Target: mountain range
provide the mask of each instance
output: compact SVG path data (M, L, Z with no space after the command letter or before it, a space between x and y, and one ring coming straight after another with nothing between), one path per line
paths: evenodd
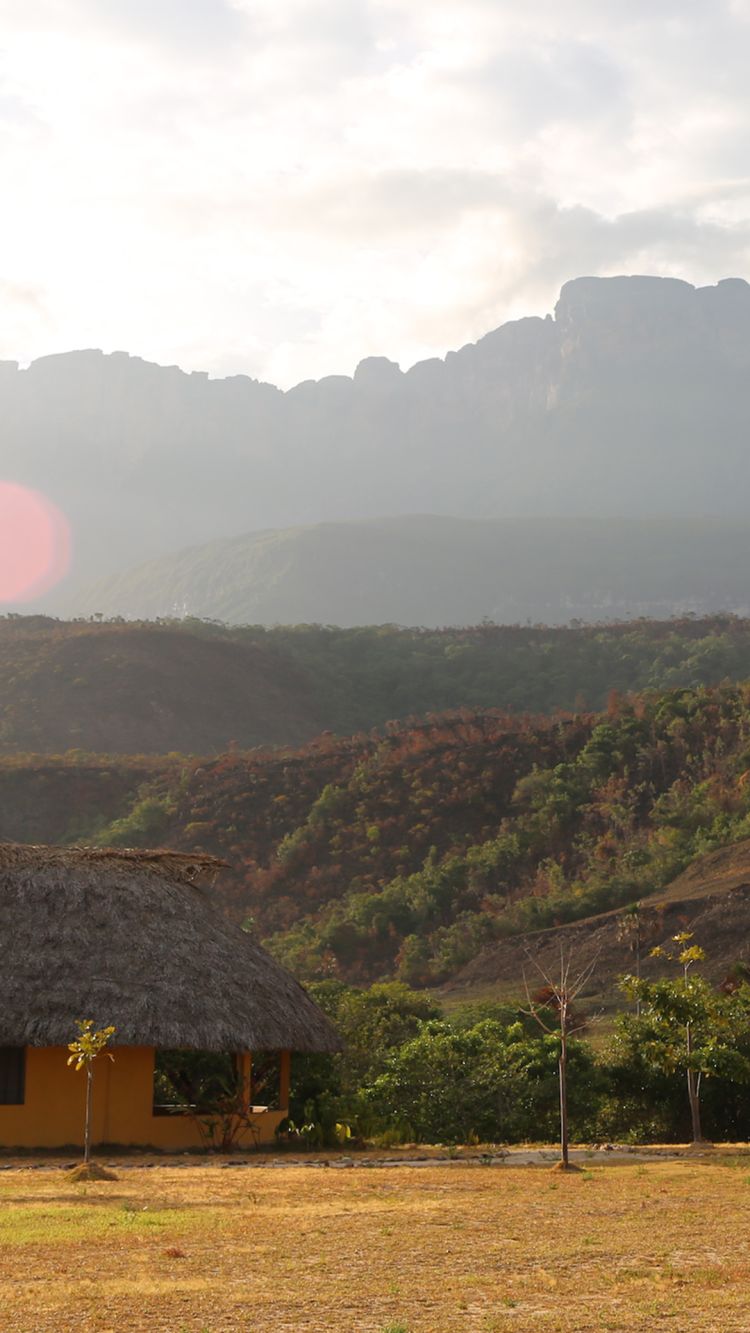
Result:
M92 581L175 551L249 533L417 514L472 519L594 516L600 519L711 516L718 519L743 520L750 472L750 285L737 278L699 289L673 278L578 278L564 285L553 316L508 322L471 345L403 371L386 357L368 357L353 373L303 383L286 392L240 375L221 380L146 363L123 352L78 351L42 358L23 370L13 362L0 363L0 476L41 489L67 513L73 529L73 572L49 609L78 610ZM388 618L426 619L426 615L383 609ZM434 616L456 619L437 603ZM287 614L270 605L268 616Z

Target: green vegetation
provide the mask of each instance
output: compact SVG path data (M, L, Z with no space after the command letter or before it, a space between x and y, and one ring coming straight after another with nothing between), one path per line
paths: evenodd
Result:
M381 626L345 629L328 626L245 627L229 631L240 639L260 637L284 657L288 656L312 679L317 705L327 727L343 735L386 725L387 721L463 708L497 708L530 713L603 708L612 690L622 693L716 684L750 677L750 621L728 616L662 621L638 620L623 624L558 627L481 624L470 628L431 630Z
M701 1091L703 1080L715 1076L740 1084L750 1080L750 988L729 978L718 991L693 969L705 959L703 948L691 943L692 932L682 932L673 939L678 948L677 954L668 954L661 946L654 949L652 954L680 964L681 974L676 978L651 981L627 977L623 984L626 993L639 999L639 1011L635 1017L627 1016L620 1021L620 1047L631 1059L655 1066L669 1075L679 1071L685 1076L693 1142L700 1143L703 1138L701 1116Z
M119 1243L122 1237L164 1231L181 1235L196 1228L197 1222L182 1210L170 1207L125 1206L97 1200L74 1199L68 1203L24 1201L24 1207L0 1208L0 1242L4 1250L24 1246L45 1247L59 1243L69 1245L90 1238L98 1242ZM0 1204L5 1203L0 1195Z
M492 940L625 906L667 885L696 855L750 835L750 690L728 686L713 690L682 690L611 702L608 716L563 718L547 727L517 726L484 715L451 724L448 718L410 732L358 765L348 785L348 797L321 820L299 827L264 882L275 894L267 922L288 903L292 883L304 884L304 896L320 903L272 937L273 950L303 976L324 976L332 971L358 981L394 974L413 986L445 982Z
M295 1057L291 1114L293 1131L310 1146L336 1146L343 1124L356 1139L393 1144L405 1142L459 1144L552 1141L559 1135L559 1033L540 1031L527 1007L516 1005L468 1006L443 1016L433 1002L394 982L362 991L329 981L313 986L313 993L339 1026L346 1046L338 1056ZM688 996L681 979L645 983L642 1016L619 1015L611 1038L595 1051L584 1017L577 1014L567 1044L568 1111L571 1141L684 1141L696 1135L685 1090L685 1068L701 1072L707 1131L714 1138L742 1142L750 1136L747 1084L750 1079L750 985L713 988L703 977L691 977ZM685 1019L693 1024L692 1054L685 1055ZM549 1029L560 1023L553 1000L548 1002Z
M127 814L96 830L89 840L99 846L140 846L159 843L169 826L169 818L173 811L173 803L167 794L157 792L147 786L143 795L137 798Z
M231 866L217 888L229 913L252 928L304 981L332 976L359 984L395 977L412 986L443 984L487 946L519 933L626 906L663 888L698 855L750 837L750 685L723 685L610 697L606 714L560 714L549 720L467 710L389 726L383 732L340 740L328 734L298 751L234 751L212 760L67 757L0 761L0 836L26 841L152 843L217 853Z
M635 962L657 942L650 900L701 855L750 839L750 684L684 684L684 678L743 670L750 632L745 622L683 623L669 626L639 625L568 631L478 629L456 632L225 629L205 624L138 628L140 651L147 652L153 635L192 654L195 643L267 643L258 661L296 657L289 679L316 675L317 705L362 693L361 706L377 712L387 656L426 648L421 661L504 661L508 652L517 687L529 693L540 684L527 654L558 663L545 678L563 700L577 681L593 691L600 670L604 710L553 710L550 716L467 706L339 738L331 730L299 749L231 749L214 758L88 755L77 748L57 757L14 754L0 760L0 837L31 841L154 844L214 852L230 865L215 888L226 911L267 943L329 1009L346 1042L346 1055L299 1061L289 1138L323 1144L364 1136L454 1141L553 1137L557 1128L559 1035L539 1029L519 1005L519 975L512 1005L444 1011L428 989L455 979L485 949L532 930L577 921L608 910L621 911L621 951ZM748 1136L745 1077L750 1055L746 983L738 973L731 994L696 976L663 981L650 970L631 986L641 1012L619 1019L611 1043L571 1035L568 1054L571 1138L683 1138L690 1133L696 1079L707 1133L739 1139ZM130 644L131 626L18 627L6 621L6 639L51 633L58 643L101 633ZM624 692L603 688L618 664ZM371 695L361 688L366 667L374 672ZM353 654L345 672L337 652Z
M718 684L750 678L750 621L728 617L556 628L483 624L472 627L426 630L381 626L347 629L318 625L229 627L201 620L142 622L57 621L44 617L0 616L0 752L60 753L73 748L86 752L211 754L236 747L303 743L326 731L345 736L384 727L389 721L460 709L497 708L519 714L603 708L612 689L624 693Z

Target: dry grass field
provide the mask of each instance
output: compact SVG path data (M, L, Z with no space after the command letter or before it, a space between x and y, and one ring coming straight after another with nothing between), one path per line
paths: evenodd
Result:
M541 1167L451 1165L376 1169L225 1169L212 1165L126 1169L115 1182L70 1186L60 1170L7 1169L0 1174L0 1328L18 1333L154 1330L183 1333L413 1333L583 1333L587 1330L718 1330L750 1330L750 1158L716 1153L705 1159L595 1165L569 1177Z

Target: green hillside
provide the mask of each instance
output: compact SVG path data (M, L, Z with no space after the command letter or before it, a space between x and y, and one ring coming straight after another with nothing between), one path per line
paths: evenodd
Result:
M600 709L610 693L713 684L750 677L750 621L727 617L569 627L481 625L430 631L387 626L346 629L318 625L229 627L195 620L148 623L74 621L14 616L0 619L0 753L33 752L51 754L77 749L92 753L217 754L235 746L300 745L327 730L343 736L382 727L390 721L463 708L496 708L517 713L550 714L556 709Z
M254 532L161 556L96 584L65 603L71 611L152 618L183 613L235 623L290 624L309 621L350 627L387 623L433 626L481 622L566 624L575 619L597 622L642 615L657 619L680 613L748 612L749 602L746 572L750 558L750 526L745 519L573 517L458 518L443 515L417 514Z

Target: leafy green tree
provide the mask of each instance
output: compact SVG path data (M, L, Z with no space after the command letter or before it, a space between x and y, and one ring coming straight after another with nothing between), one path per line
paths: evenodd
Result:
M706 979L694 970L706 959L703 949L692 942L693 932L682 932L672 938L677 949L674 953L658 947L650 954L676 964L681 969L676 977L649 981L626 975L621 986L628 997L640 999L641 1014L625 1016L619 1020L621 1030L641 1052L646 1061L667 1073L679 1073L685 1076L693 1144L704 1142L701 1118L701 1091L703 1078L718 1076L733 1082L750 1080L750 1059L745 1050L750 1028L750 988L744 983L729 992L714 989Z
M391 1054L416 1037L424 1023L437 1019L442 1011L429 996L412 991L400 982L379 983L366 990L356 989L334 978L310 985L310 994L332 1019L342 1039L344 1050L337 1055L299 1055L294 1059L290 1111L291 1119L297 1124L305 1123L316 1125L316 1136L323 1143L336 1141L336 1124L349 1123L359 1127L376 1129L384 1126L373 1125L371 1108L361 1094L380 1073Z
M418 1142L518 1141L525 1139L544 1139L554 1132L558 1090L557 1069L559 1046L555 1036L532 1033L521 1019L508 1024L487 1017L471 1027L455 1026L448 1021L426 1021L414 1038L392 1052L383 1063L383 1071L364 1090L364 1096L378 1122ZM573 1041L568 1052L576 1089L573 1112L582 1129L594 1114L597 1077L593 1056L583 1043Z
M412 991L404 983L393 982L376 983L367 989L347 988L340 993L336 1009L335 1023L347 1048L347 1081L349 1085L362 1083L371 1077L373 1068L381 1062L384 1056L416 1036L424 1022L438 1018L442 1011L429 995Z

